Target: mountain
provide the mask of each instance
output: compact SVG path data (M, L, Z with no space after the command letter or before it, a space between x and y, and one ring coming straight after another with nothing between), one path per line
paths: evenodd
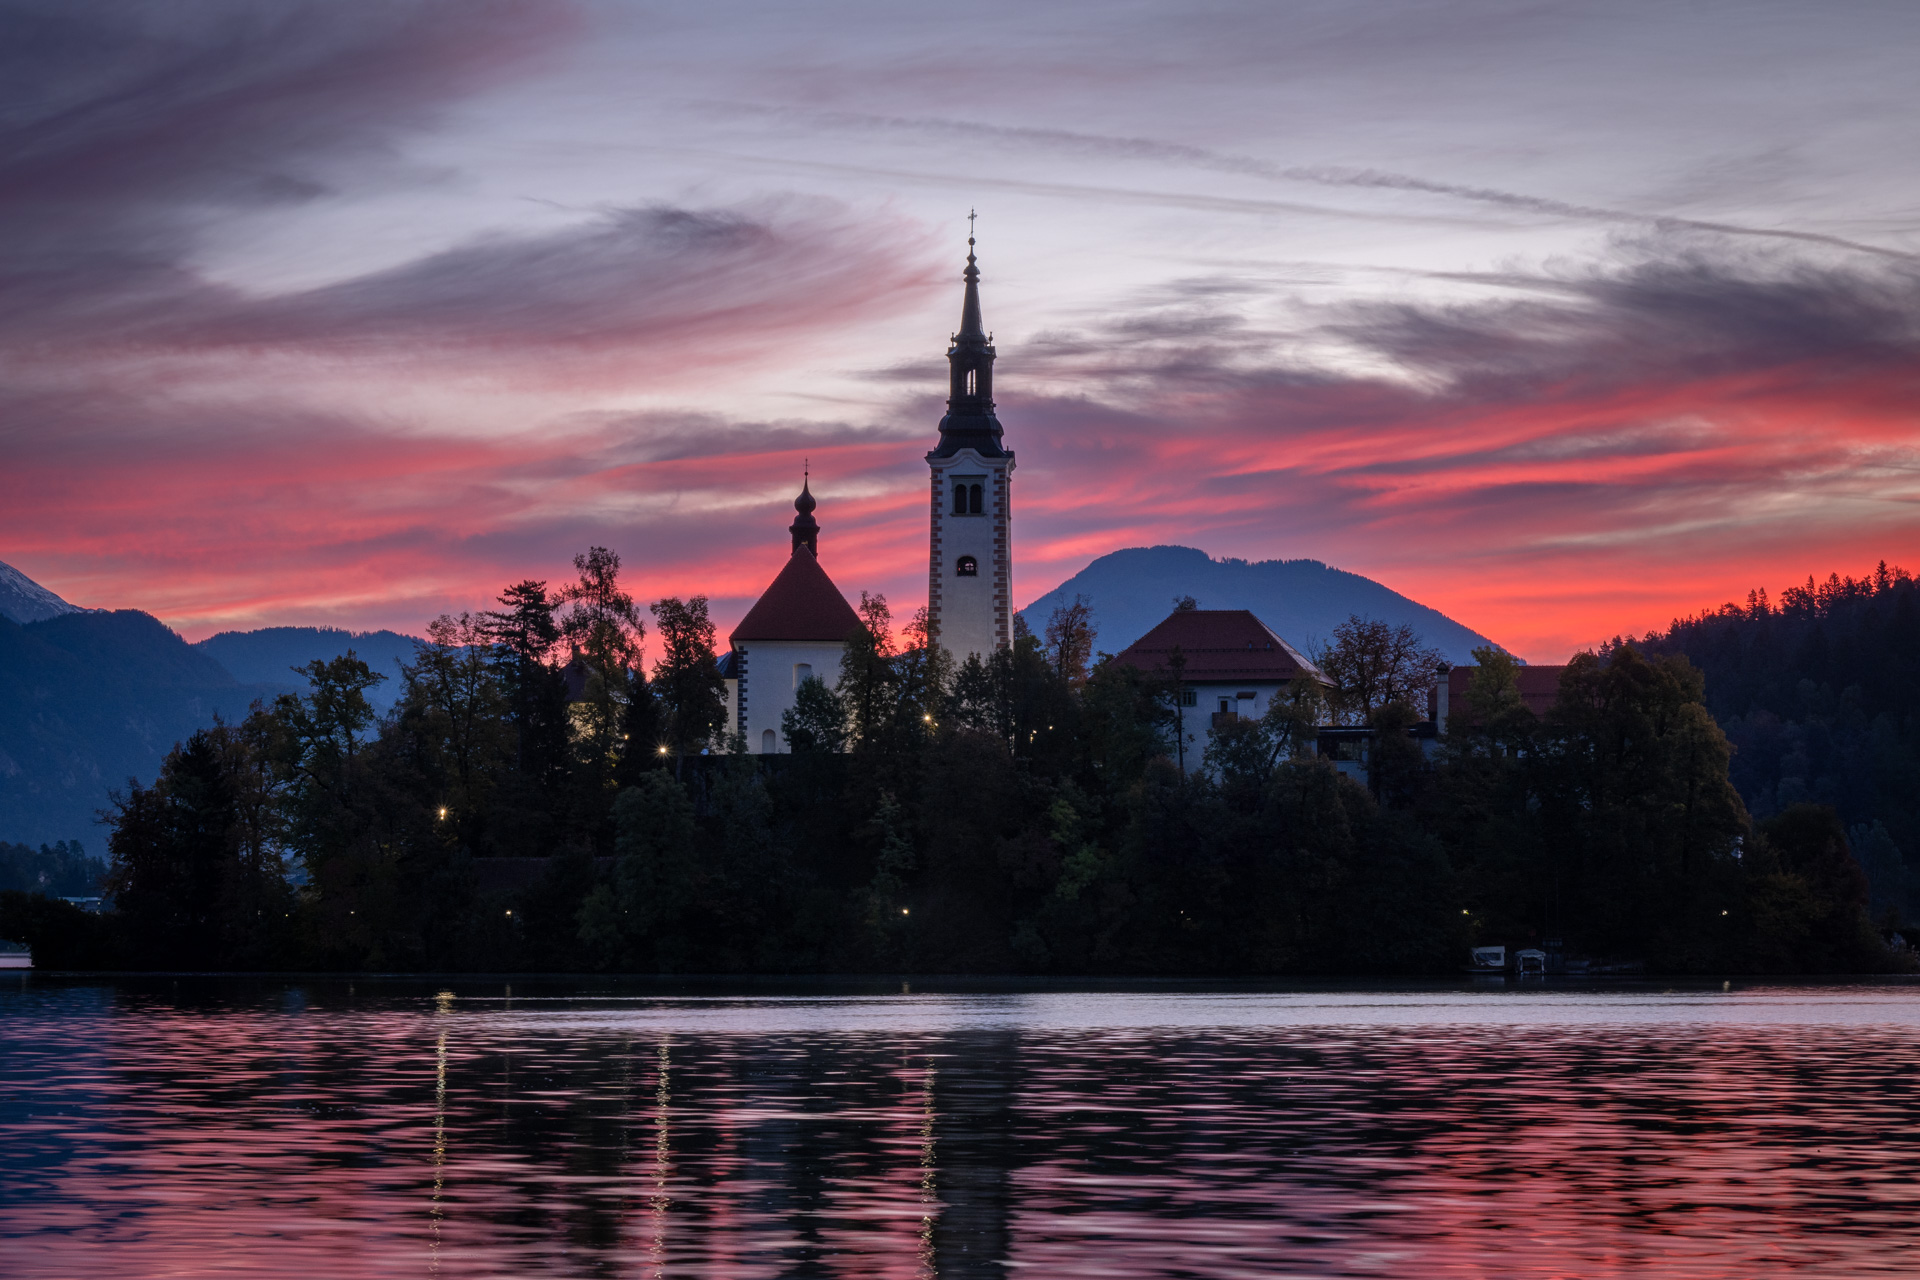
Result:
M282 686L284 691L304 690L307 682L292 671L317 659L333 659L351 649L374 670L388 678L368 692L368 701L382 714L397 699L400 682L400 663L413 661L418 642L412 637L390 631L354 632L329 628L273 627L246 632L223 632L196 643L193 648L213 658L240 682Z
M138 611L71 611L23 625L0 617L0 840L36 844L77 839L97 853L105 846L94 815L109 804L109 789L125 787L130 776L150 784L165 753L219 713L233 720L245 715L253 699L272 696L278 688L238 682L216 659L190 645L152 616Z
M0 616L13 622L23 624L68 614L89 612L69 603L9 565L0 562Z
M1037 633L1055 608L1083 594L1093 611L1100 650L1117 653L1168 616L1176 597L1191 595L1206 609L1248 609L1297 648L1310 652L1331 640L1335 627L1352 615L1411 625L1428 643L1459 664L1471 663L1471 649L1494 642L1442 614L1365 577L1309 560L1216 560L1195 548L1165 545L1120 550L1098 558L1080 572L1020 611Z
M144 612L79 609L5 564L0 564L0 840L36 844L78 840L101 852L105 843L94 817L131 778L150 784L168 750L220 714L231 721L245 716L251 703L306 688L292 668L354 650L389 680L370 691L369 700L383 713L397 697L400 662L413 658L415 640L390 631L363 632L289 627L223 633L193 645Z

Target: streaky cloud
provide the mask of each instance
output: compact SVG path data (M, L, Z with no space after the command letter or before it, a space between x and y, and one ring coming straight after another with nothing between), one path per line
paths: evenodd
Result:
M979 141L988 139L1108 159L1187 167L1272 181L1345 188L1394 190L1429 194L1561 219L1682 230L1814 244L1904 261L1920 261L1920 254L1825 233L1617 209L1473 185L1447 182L1368 167L1280 165L1251 156L1150 138L1107 135L1048 128L1011 126L945 117L907 117L784 108L760 108L739 104L707 104L709 109L756 115L797 117L831 128L885 131ZM1255 213L1269 207L1263 202L1234 201L1227 197L1193 197L1191 206ZM1282 203L1271 206L1275 211L1307 212L1346 217L1382 217L1371 212ZM1048 184L1030 184L1004 179L970 180L973 184L1049 194L1069 194ZM1141 198L1141 193L1109 194L1109 198Z

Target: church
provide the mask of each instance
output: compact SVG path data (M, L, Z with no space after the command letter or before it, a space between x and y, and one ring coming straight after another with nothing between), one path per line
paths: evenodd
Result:
M969 236L961 322L948 347L950 392L935 447L925 455L930 474L929 615L931 636L959 661L1009 646L1012 628L1010 483L1015 459L1005 447L991 394L995 346L983 325L973 238ZM789 560L730 635L730 647L721 664L729 712L728 735L741 734L749 752L769 755L789 750L780 725L804 679L817 678L832 686L838 683L841 653L860 619L820 563L820 525L808 479L796 501Z

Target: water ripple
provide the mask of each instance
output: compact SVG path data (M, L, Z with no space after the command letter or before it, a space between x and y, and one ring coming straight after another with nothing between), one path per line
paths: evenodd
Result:
M1910 1191L1920 1177L1920 1119L1911 1070L1920 1036L1920 991L1898 986L1651 990L1000 991L982 994L677 994L406 984L58 983L26 978L0 992L0 1271L17 1280L144 1275L727 1276L1369 1277L1854 1276L1920 1273Z

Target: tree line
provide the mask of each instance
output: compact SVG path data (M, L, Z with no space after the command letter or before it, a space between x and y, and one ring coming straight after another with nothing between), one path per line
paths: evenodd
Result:
M1684 654L1706 677L1706 703L1736 748L1730 775L1751 813L1765 818L1809 802L1835 810L1869 879L1875 920L1910 916L1920 877L1907 861L1920 855L1920 600L1911 573L1883 562L1859 578L1836 575L1786 590L1776 602L1762 588L1750 592L1746 601L1675 622L1641 642L1649 652Z
M995 655L958 662L931 640L925 611L898 623L882 597L863 594L837 682L807 681L781 727L789 752L756 757L728 737L714 630L704 597L635 604L612 552L591 549L563 588L526 580L502 591L496 611L435 620L388 714L376 718L365 695L381 678L352 654L306 667L307 688L179 743L154 781L117 797L109 831L111 911L95 916L25 893L0 897L0 934L27 935L41 964L179 969L702 972L1363 973L1455 971L1474 942L1561 943L1567 952L1678 971L1854 971L1902 966L1866 913L1867 885L1832 809L1797 804L1755 824L1729 777L1730 744L1706 710L1701 672L1683 656L1622 642L1574 659L1552 712L1537 718L1518 697L1515 659L1487 648L1436 752L1412 733L1441 661L1410 629L1352 618L1317 657L1332 683L1298 682L1261 717L1219 722L1202 742L1180 742L1181 672L1144 673L1097 652L1090 608L1078 599ZM1361 780L1317 756L1318 729L1326 723L1371 724L1375 743Z

